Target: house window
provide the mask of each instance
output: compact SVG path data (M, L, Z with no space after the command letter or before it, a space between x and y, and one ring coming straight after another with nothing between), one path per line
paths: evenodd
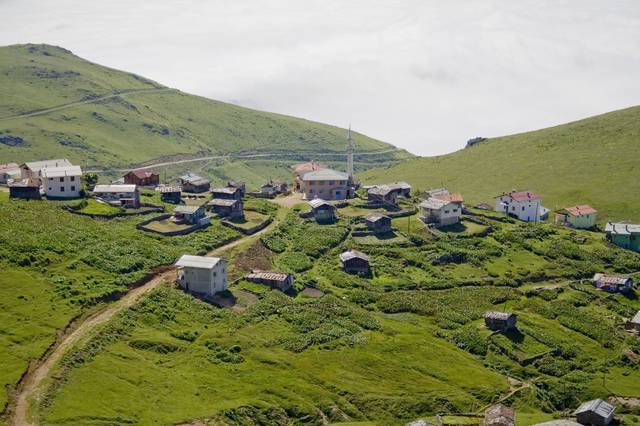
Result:
M53 181L53 178L48 178L49 181Z
M336 196L337 197L341 197L341 192L342 191L338 190L335 192Z
M446 210L444 211L446 215L447 214L449 213L449 210Z
M512 211L515 211L515 206L512 206Z
M70 179L71 182L74 182L75 180L75 176L71 176Z
M50 191L52 191L52 188L50 187L47 189Z
M61 186L60 188L60 192L64 192L65 190L64 186Z
M524 205L523 207L522 205L522 211L526 210L525 209Z
M453 209L452 212L455 213L458 211L457 209Z
M70 189L71 191L75 191L75 186L72 185Z
M60 182L64 182L64 177L60 177L59 180Z

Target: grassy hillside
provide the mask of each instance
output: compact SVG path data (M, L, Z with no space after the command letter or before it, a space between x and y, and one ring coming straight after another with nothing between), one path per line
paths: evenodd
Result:
M162 160L245 152L298 152L313 157L313 153L344 153L346 130L297 118L253 110L191 95L167 88L141 77L88 62L61 48L45 45L16 45L0 48L0 162L33 160L51 157L66 157L86 167L103 166L130 166ZM356 135L357 148L360 152L386 150L394 147L362 135ZM374 162L385 162L410 156L405 151L369 157Z
M413 159L393 167L370 170L360 177L368 182L381 182L391 180L406 180L419 189L444 186L462 193L468 202L493 202L492 197L501 192L515 188L536 191L542 196L543 204L552 209L583 203L592 204L600 213L600 220L611 219L617 220L626 219L640 221L640 148L640 107L633 107L538 131L491 139L460 151L443 156Z

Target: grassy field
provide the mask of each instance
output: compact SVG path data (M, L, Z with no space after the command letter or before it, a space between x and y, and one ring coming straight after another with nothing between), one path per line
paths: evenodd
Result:
M212 424L303 423L371 421L375 424L396 424L441 413L481 411L484 406L509 393L508 377L519 381L521 389L504 402L517 408L519 425L556 418L588 398L616 395L640 397L640 384L636 380L640 364L636 354L640 354L640 340L624 331L622 322L640 308L636 292L628 297L603 293L580 281L598 271L640 274L640 255L607 245L599 233L575 231L546 224L503 223L489 215L474 218L494 230L482 239L469 232L446 232L426 239L414 225L412 233L400 232L409 244L403 247L362 245L347 235L354 219L346 217L333 225L318 225L291 211L274 231L230 257L230 269L264 268L267 257L275 268L296 272L296 291L311 285L325 293L320 298L293 297L240 281L237 294L252 293L237 311L216 309L167 286L124 313L61 363L54 386L37 411L46 424L156 423L163 424L207 418ZM368 279L343 273L337 255L350 246L368 253L375 271ZM518 332L494 335L484 328L481 317L485 310L506 310L518 313ZM630 425L636 417L631 411L618 410Z
M99 202L92 198L90 198L82 201L82 207L77 210L79 211L88 214L106 215L123 212L123 209L108 204L103 202Z
M347 130L297 118L248 109L172 90L139 76L90 63L61 48L45 45L16 45L0 47L0 163L66 157L85 168L100 167L129 167L151 162L235 153L258 153L262 152L301 153L298 157L284 157L286 161L266 161L259 159L249 165L245 162L224 160L169 167L165 171L170 178L189 169L209 176L216 181L229 178L249 180L252 186L284 173L290 177L288 165L299 159L309 159L318 153L337 153L337 157L326 157L330 160L343 162ZM17 115L132 90L137 92L81 104L40 115L13 118ZM394 147L357 133L355 137L358 151L383 151ZM407 152L400 151L369 157L356 156L356 160L381 164L411 156Z
M490 139L475 146L442 156L413 159L394 166L367 171L360 175L362 180L369 183L406 180L419 190L445 186L453 191L461 192L468 204L487 202L494 206L493 196L515 188L534 191L541 195L543 204L552 210L578 204L590 204L599 211L599 222L624 219L640 221L640 198L630 195L640 193L640 167L637 160L640 156L640 107L634 107L559 126L527 133Z
M0 192L0 275L0 388L0 407L5 405L7 386L13 386L26 367L29 359L38 358L55 339L56 331L62 329L75 316L93 308L112 293L121 291L158 265L172 263L182 253L203 253L239 236L237 232L221 225L216 221L208 229L183 236L166 238L136 230L134 225L148 216L104 220L75 215L64 210L61 202L9 200L7 192Z

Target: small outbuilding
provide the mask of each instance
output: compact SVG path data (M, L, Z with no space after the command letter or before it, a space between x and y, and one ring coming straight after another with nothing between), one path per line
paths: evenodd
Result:
M334 205L322 199L317 198L310 201L309 202L312 212L314 219L319 223L329 223L333 222L337 219L336 208Z
M605 231L606 239L612 243L622 248L628 249L636 252L640 252L640 224L634 224L623 222L616 223L608 222L605 227Z
M158 190L160 193L162 201L175 204L181 204L181 193L182 189L177 186L163 186L158 188Z
M287 194L289 191L288 182L282 179L272 179L270 183L272 184L277 194Z
M398 191L394 190L394 189L387 185L378 185L372 187L368 189L367 194L367 200L368 204L373 205L390 205L395 206L397 202Z
M262 284L263 284L275 289L285 292L293 286L294 279L292 274L281 272L267 271L257 270L253 270L243 278L247 281Z
M218 198L212 200L207 204L213 212L217 214L219 217L242 218L244 217L243 204L242 200L232 199L216 199Z
M391 218L385 215L378 213L372 213L365 216L365 221L367 228L371 231L375 233L385 233L391 231Z
M227 182L227 187L236 188L238 188L241 192L241 193L243 197L246 193L246 183L243 181L238 181L232 180Z
M200 193L209 191L210 187L210 181L198 175L190 173L180 176L180 183L184 192L195 193Z
M273 197L277 194L276 189L273 184L269 182L261 186L260 191L260 193L264 195L269 197Z
M6 163L4 164L0 164L0 184L7 184L11 181L16 180L21 178L21 169L17 163Z
M506 312L491 311L485 312L484 317L485 326L489 329L493 331L499 331L504 332L516 329L517 318L515 314Z
M363 274L370 274L370 266L369 259L367 255L357 250L350 249L340 254L340 260L344 271L348 273Z
M206 222L205 210L204 206L183 205L179 205L174 208L173 215L175 222L190 224L194 225L198 224L202 224Z
M633 286L633 282L632 278L624 276L616 275L611 275L600 273L596 273L592 280L594 284L598 289L612 293L625 293L632 290Z
M600 399L596 399L594 400L588 401L580 405L574 413L576 417L577 422L583 425L594 426L606 426L612 421L615 410L616 407Z
M485 411L484 426L515 426L515 411L511 408L501 404L496 404L486 409Z
M201 256L183 255L175 264L178 269L178 276L177 281L179 286L186 291L206 296L212 296L219 292L225 291L228 287L227 276L226 260L218 257L209 257Z
M35 178L26 178L12 181L9 185L9 194L10 198L25 199L41 199L40 184L39 179Z

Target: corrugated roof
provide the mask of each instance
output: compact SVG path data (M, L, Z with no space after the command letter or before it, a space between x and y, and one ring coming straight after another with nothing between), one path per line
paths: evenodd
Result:
M183 205L179 205L181 206L176 206L174 209L174 213L187 214L193 214L197 211L202 208L201 206Z
M503 312L493 311L489 311L484 313L483 317L488 319L499 320L506 320L513 315L515 315L513 313Z
M222 258L216 257L195 256L189 255L183 255L175 264L176 266L181 267L188 267L204 269L213 269Z
M508 193L504 193L494 198L498 198L504 196L510 196L514 200L519 202L540 200L540 196L533 192L529 191L513 191Z
M365 220L371 222L376 222L384 218L390 219L389 217L379 213L371 213L365 216Z
M421 209L422 208L433 210L439 210L446 206L450 204L450 203L451 202L442 200L435 198L430 198L427 200L423 201L420 205Z
M248 278L261 279L269 280L284 281L291 275L283 272L269 271L257 270L253 270L245 276Z
M53 167L72 166L71 162L65 158L60 159L56 159L30 162L23 163L26 167L35 172L39 172L43 168Z
M304 174L301 178L305 181L332 180L348 180L349 176L347 173L345 173L330 169L320 169L322 170L312 171Z
M220 206L231 207L240 201L233 199L211 199L213 200L209 201L208 205L213 206Z
M578 206L564 208L562 210L575 217L590 214L594 214L598 212L594 208L589 205L576 205Z
M582 404L575 410L574 415L576 415L580 413L591 412L595 413L600 416L606 418L612 414L615 410L614 406L606 402L601 399L590 400Z
M350 249L340 254L340 259L344 262L355 258L359 258L363 260L368 261L369 259L367 255L361 252L356 250Z
M162 186L157 188L157 190L161 193L172 193L181 192L182 190L182 188L178 186Z
M136 169L128 172L127 174L132 174L141 179L148 178L152 176L157 174L150 170L144 169Z
M433 198L444 201L453 202L462 202L464 201L462 195L458 193L454 193L452 194L438 194L433 196L432 198Z
M82 171L80 166L76 166L70 165L71 166L51 167L42 168L41 173L42 177L47 178L63 177L72 176L82 176Z
M334 208L336 207L332 204L322 199L318 198L311 200L308 202L311 207L315 209L322 206L329 206Z
M625 276L615 275L611 275L600 273L596 273L593 278L594 283L596 281L602 284L608 284L623 285L627 283L630 278Z
M633 224L621 222L617 223L608 222L605 227L605 232L610 233L616 235L629 235L635 233L640 233L640 224Z
M367 194L384 196L389 194L390 193L395 191L394 189L387 185L378 185L368 189Z
M215 188L210 191L210 192L214 194L217 193L221 193L230 195L234 195L236 192L240 191L240 189L236 187L218 187L220 188Z
M136 191L136 185L132 184L112 184L110 185L103 184L95 186L93 192L96 193L115 193L119 192L126 193L131 193Z

